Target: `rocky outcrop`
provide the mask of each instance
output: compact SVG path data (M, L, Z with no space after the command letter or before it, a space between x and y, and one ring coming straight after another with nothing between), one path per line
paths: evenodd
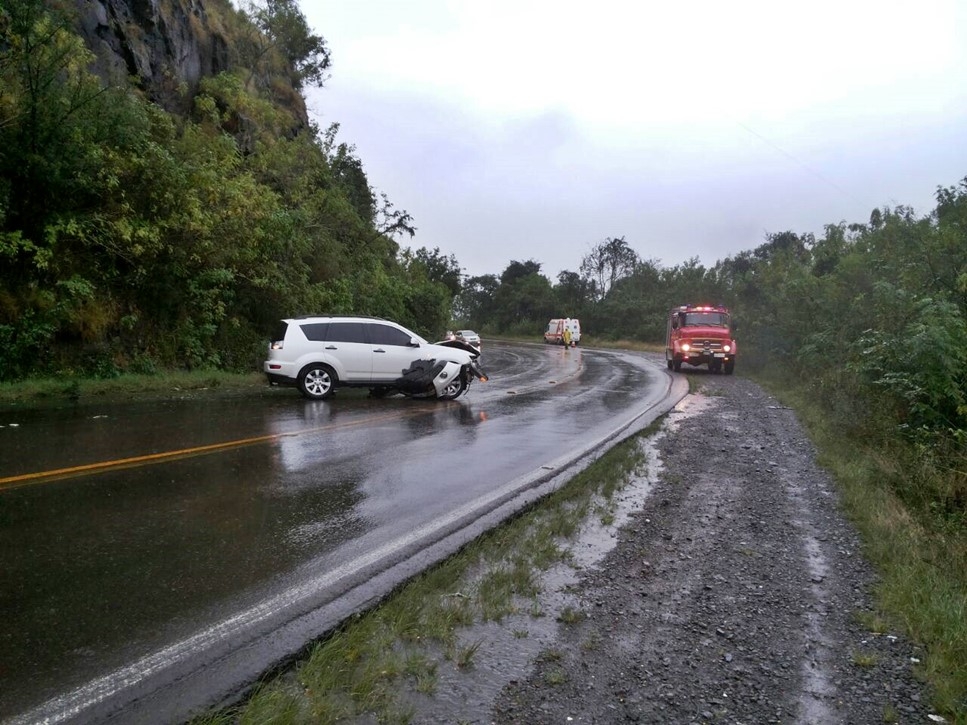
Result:
M231 69L233 40L209 12L227 17L236 13L227 0L126 0L75 0L78 13L77 30L96 57L92 70L109 84L122 84L132 79L148 98L173 114L184 115L189 110L200 80ZM309 125L302 95L294 91L284 101L293 115L295 128Z
M93 70L108 83L115 84L134 78L149 98L172 112L181 113L185 111L186 97L190 99L202 77L214 75L229 68L228 43L225 37L212 29L204 4L198 0L77 0L78 30L97 58ZM179 86L188 89L185 97L178 92Z

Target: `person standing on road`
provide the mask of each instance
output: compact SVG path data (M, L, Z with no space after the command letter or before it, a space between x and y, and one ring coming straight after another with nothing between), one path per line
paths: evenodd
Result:
M565 322L565 328L563 332L563 341L566 351L571 345L572 336L570 329Z

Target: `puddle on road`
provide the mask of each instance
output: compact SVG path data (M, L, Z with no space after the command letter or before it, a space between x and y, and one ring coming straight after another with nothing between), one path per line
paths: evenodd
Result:
M662 431L676 432L681 422L684 420L706 412L717 404L717 399L697 393L692 393L683 398L668 414Z

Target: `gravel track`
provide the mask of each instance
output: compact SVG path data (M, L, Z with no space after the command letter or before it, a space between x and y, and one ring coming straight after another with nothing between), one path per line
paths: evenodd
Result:
M494 723L839 723L930 722L925 690L914 674L920 651L897 633L873 634L862 626L862 613L872 613L873 572L862 556L859 538L840 510L835 484L815 462L815 452L794 414L749 380L692 371L702 384L702 395L687 397L685 409L670 414L668 433L658 442L662 467L658 482L642 507L620 531L618 543L599 566L584 571L569 592L582 616L575 622L559 626L555 642L504 687L493 702L488 720ZM453 722L486 722L476 713L455 716Z

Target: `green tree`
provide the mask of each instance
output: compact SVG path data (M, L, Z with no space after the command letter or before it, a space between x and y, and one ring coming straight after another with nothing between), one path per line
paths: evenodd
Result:
M851 369L859 374L868 385L867 396L870 401L880 400L876 408L906 434L915 436L967 430L967 322L955 304L931 298L910 299L911 295L882 280L878 284L880 295L892 297L887 304L904 309L906 321L895 330L870 329L854 343L854 353L851 357Z
M462 270L454 254L444 255L437 246L432 251L422 247L414 251L407 248L401 251L401 263L411 277L427 280L442 285L448 292L451 299L461 293L461 284Z
M64 12L50 13L41 0L9 0L5 8L4 34L0 41L0 172L4 181L6 228L20 230L23 237L35 244L44 244L44 230L52 215L70 204L84 205L88 200L88 185L100 167L99 144L115 140L122 145L134 130L114 109L115 98L104 98L108 92L87 69L94 57L71 30L70 19Z
M623 237L608 237L604 241L593 247L590 253L583 258L580 268L582 275L593 282L599 298L604 298L618 280L631 274L634 270L639 261L637 253L630 247Z
M382 202L376 212L375 224L378 232L384 235L392 237L401 234L407 234L410 238L414 237L416 231L412 216L404 210L397 210L383 191L378 194Z
M553 287L559 312L555 316L574 317L580 318L590 308L596 297L593 283L589 280L572 271L565 270L558 273L557 284Z
M670 284L669 277L663 277L662 272L654 261L639 261L632 273L615 281L607 297L599 303L597 316L592 320L596 332L604 337L615 339L629 339L656 342L663 338L665 316L669 305L667 288Z
M116 315L117 304L110 287L129 262L113 250L128 251L151 234L145 227L116 215L126 190L120 185L119 170L148 149L153 121L149 112L123 89L105 88L87 69L93 57L71 30L70 17L56 6L30 0L12 0L4 5L0 51L0 254L0 324L6 344L3 355L13 357L0 366L4 377L26 374L25 361L34 360L40 365L54 365L58 347L52 344L55 335L62 342L92 344L106 332Z
M513 284L519 280L534 275L540 274L541 264L535 260L531 259L523 262L515 260L511 261L502 273L500 277L500 281L502 285L509 285Z
M374 222L376 215L376 199L364 170L362 162L356 154L355 146L340 142L335 148L333 154L328 158L333 178L343 191L359 218L367 222Z
M534 330L543 328L549 318L553 316L555 311L555 297L549 280L540 273L540 264L533 260L521 262L515 260L510 263L501 275L500 285L496 291L495 306L496 323L499 329L518 334L533 334Z
M496 305L497 293L501 285L500 280L495 274L469 277L463 284L460 292L454 300L453 313L454 320L461 326L471 327L475 329L498 332L502 330L496 318Z
M243 7L244 12L260 32L258 36L251 34L248 39L252 50L246 60L255 68L270 51L276 51L295 69L292 78L296 90L305 85L322 87L328 78L327 72L331 65L331 54L324 38L312 32L296 0L249 0Z

